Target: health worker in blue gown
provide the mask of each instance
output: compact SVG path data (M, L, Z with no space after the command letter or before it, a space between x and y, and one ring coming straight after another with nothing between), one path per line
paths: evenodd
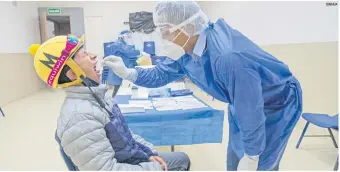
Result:
M229 138L227 157L227 170L278 170L279 165L291 134L300 117L302 109L302 91L299 83L286 65L265 51L238 31L229 26L223 19L219 19L214 23L210 23L206 15L195 1L162 1L156 4L153 20L165 42L164 48L169 58L162 63L152 68L147 69L135 68L130 69L126 68L121 58L113 56L105 58L103 65L111 67L116 74L124 79L129 80L137 85L151 88L163 86L186 76L200 88L215 98L228 104Z

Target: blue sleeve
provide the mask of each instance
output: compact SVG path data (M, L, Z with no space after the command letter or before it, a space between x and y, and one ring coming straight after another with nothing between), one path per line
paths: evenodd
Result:
M138 145L143 151L144 152L149 156L147 157L153 156L157 156L157 154L152 152L149 148L142 144L136 141L136 142Z
M165 58L167 59L153 68L144 69L138 68L136 68L137 72L138 72L138 76L135 82L133 82L137 85L149 88L155 88L160 87L177 80L182 78L185 75L181 67L180 62L181 64L180 59L177 61L175 61L169 58Z
M235 113L241 133L241 137L243 141L244 145L245 153L248 155L253 156L262 154L265 147L266 142L265 125L265 120L266 118L263 111L264 103L262 93L261 79L257 72L252 69L245 68L243 69L237 69L233 70L234 89L234 96L233 105L235 109Z
M148 156L156 156L158 155L157 151L154 147L150 142L148 142L140 136L136 134L134 134L131 130L130 128L130 131L132 135L133 138L136 142L141 148Z

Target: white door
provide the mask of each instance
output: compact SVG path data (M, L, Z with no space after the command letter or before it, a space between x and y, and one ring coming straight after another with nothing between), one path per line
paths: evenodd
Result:
M47 30L48 34L47 32L48 39L55 37L55 28L54 30L55 23L51 21L47 20L47 27L48 29Z
M48 32L47 19L46 12L43 12L39 13L39 23L40 33L41 43L45 42L48 38Z

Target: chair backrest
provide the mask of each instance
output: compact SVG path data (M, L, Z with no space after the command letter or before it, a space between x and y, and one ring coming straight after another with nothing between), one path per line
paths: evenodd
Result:
M105 66L103 67L102 76L102 84L106 84L108 75L109 73L110 68Z
M332 116L332 118L334 122L333 127L337 129L339 124L339 118L338 120L339 116L338 118L339 114L335 114L337 115Z
M58 143L60 147L60 151L63 159L67 166L69 171L79 171L77 167L75 166L71 160L65 153L63 150L62 146L61 145L61 141L57 135L57 131L55 134L55 138Z
M155 55L155 42L153 41L146 41L145 40L144 45L143 51L151 55L151 56L154 55Z

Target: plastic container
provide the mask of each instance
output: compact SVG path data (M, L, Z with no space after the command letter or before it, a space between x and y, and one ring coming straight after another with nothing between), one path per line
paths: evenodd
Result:
M170 97L171 95L171 88L169 88L165 86L162 87L149 89L149 96L152 97Z
M160 97L170 97L171 95L171 88L164 88L166 89L162 89L161 92Z
M138 87L136 86L132 86L131 90L132 92L132 98L131 96L132 99L138 97Z

